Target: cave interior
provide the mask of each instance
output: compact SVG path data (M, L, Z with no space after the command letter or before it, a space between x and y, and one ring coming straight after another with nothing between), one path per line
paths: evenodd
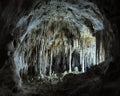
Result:
M120 26L120 15L119 6L120 8L119 0L0 0L0 96L120 96L120 60L120 40L119 36Z

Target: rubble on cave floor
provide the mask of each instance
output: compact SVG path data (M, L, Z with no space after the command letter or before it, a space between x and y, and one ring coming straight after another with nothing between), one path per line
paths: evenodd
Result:
M95 66L87 71L87 72L80 74L75 74L71 73L64 76L62 81L59 82L55 84L52 84L51 81L43 80L34 80L28 83L28 82L23 84L22 90L23 90L22 92L23 96L25 95L26 96L74 96L78 95L83 96L100 96L103 86L105 90L109 90L109 88L115 88L113 87L117 88L115 87L119 88L115 85L115 86L111 86L115 84L113 83L115 82L110 82L109 86L108 86L107 82L105 85L103 81L105 75L101 72L103 71L99 71L99 73L96 73L96 70L101 70L101 68L103 68L103 65L107 65L105 63L104 61L104 63L99 65L100 66ZM111 60L110 60L106 61L108 62L109 61L110 64ZM110 85L111 87L109 87ZM109 64L108 65L109 67ZM107 66L104 66L105 67Z
M114 69L112 72L111 68L111 64L117 65L111 60L107 60L107 61L100 64L98 65L100 66L94 66L87 71L87 72L80 74L75 74L71 73L64 76L62 80L63 81L57 82L59 83L52 84L48 79L40 80L35 80L35 79L29 82L23 82L23 84L20 91L15 92L11 92L10 90L5 91L2 93L2 89L0 89L0 93L2 94L9 94L11 96L109 96L119 96L119 92L120 88L119 86L120 82L120 78L118 78L116 82L116 80L108 80L111 73L115 75L110 77L112 78L116 75L120 75L115 73L114 74ZM105 73L104 72L103 74L104 70L108 70ZM8 96L6 95L0 95L1 96ZM113 94L116 93L115 95ZM117 71L119 71L118 69Z

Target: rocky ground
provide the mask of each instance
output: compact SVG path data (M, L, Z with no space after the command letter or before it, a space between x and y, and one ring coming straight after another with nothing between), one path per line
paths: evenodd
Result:
M57 84L46 83L42 82L34 82L30 84L25 84L23 87L23 91L25 96L27 95L28 96L119 96L120 94L120 85L119 87L120 81L120 77L117 76L120 75L115 73L120 73L120 72L119 68L114 71L108 71L111 70L111 67L113 63L114 65L116 64L110 61L107 61L107 65L108 64L106 67L106 63L99 65L100 66L95 66L87 71L86 73L80 74L69 74L64 77L62 81L57 83Z
M51 84L51 81L48 82L44 80L34 80L31 82L27 83L23 83L23 85L20 90L15 90L15 89L11 91L6 89L0 89L0 96L119 96L120 94L120 85L119 87L120 82L120 78L118 73L120 73L120 68L117 64L110 60L107 61L103 63L98 66L95 66L90 69L85 73L81 74L73 74L71 73L67 75L65 75L63 79L59 82L55 84ZM113 70L115 68L111 67L114 63L114 67L115 66L116 70ZM117 65L118 68L116 68ZM111 70L112 69L112 72Z

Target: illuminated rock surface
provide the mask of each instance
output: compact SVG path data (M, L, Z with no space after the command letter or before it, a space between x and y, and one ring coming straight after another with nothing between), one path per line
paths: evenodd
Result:
M45 4L42 5L38 3L34 7L32 11L27 15L22 17L18 22L15 30L13 33L14 37L18 37L12 42L17 44L16 45L13 58L14 58L14 62L16 67L16 73L22 78L23 75L27 75L40 76L40 78L45 78L43 77L47 75L51 76L54 73L58 74L59 73L64 73L62 72L67 71L70 73L74 71L75 67L77 67L80 72L84 72L89 68L94 65L98 64L102 62L109 56L110 52L110 44L112 40L111 32L110 31L106 31L104 24L104 18L99 11L95 4L86 2L84 1L79 1L77 5L65 2L64 1L60 2L59 2L55 0L51 0L47 5Z

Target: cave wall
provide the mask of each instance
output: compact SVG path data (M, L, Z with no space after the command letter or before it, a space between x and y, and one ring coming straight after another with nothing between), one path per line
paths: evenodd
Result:
M120 5L119 0L89 0L92 2L96 3L101 10L101 11L106 17L110 22L110 23L112 27L112 29L115 35L115 39L116 39L113 44L114 46L113 51L112 49L113 54L115 57L119 57L120 55L117 53L120 53L119 48L120 50L120 37L119 39L120 33L119 34L120 26L119 28L120 22L120 14L119 7Z
M18 86L19 85L15 82L18 80L19 82L19 78L17 76L15 81L13 78L14 70L12 62L10 61L11 55L9 55L13 53L8 53L8 46L9 42L13 40L13 36L10 34L13 30L13 29L16 25L16 20L17 22L19 18L28 12L28 10L32 5L32 1L26 0L1 0L0 3L0 96L5 93L8 95L9 94L9 90L7 89L11 89L14 90L16 85Z

